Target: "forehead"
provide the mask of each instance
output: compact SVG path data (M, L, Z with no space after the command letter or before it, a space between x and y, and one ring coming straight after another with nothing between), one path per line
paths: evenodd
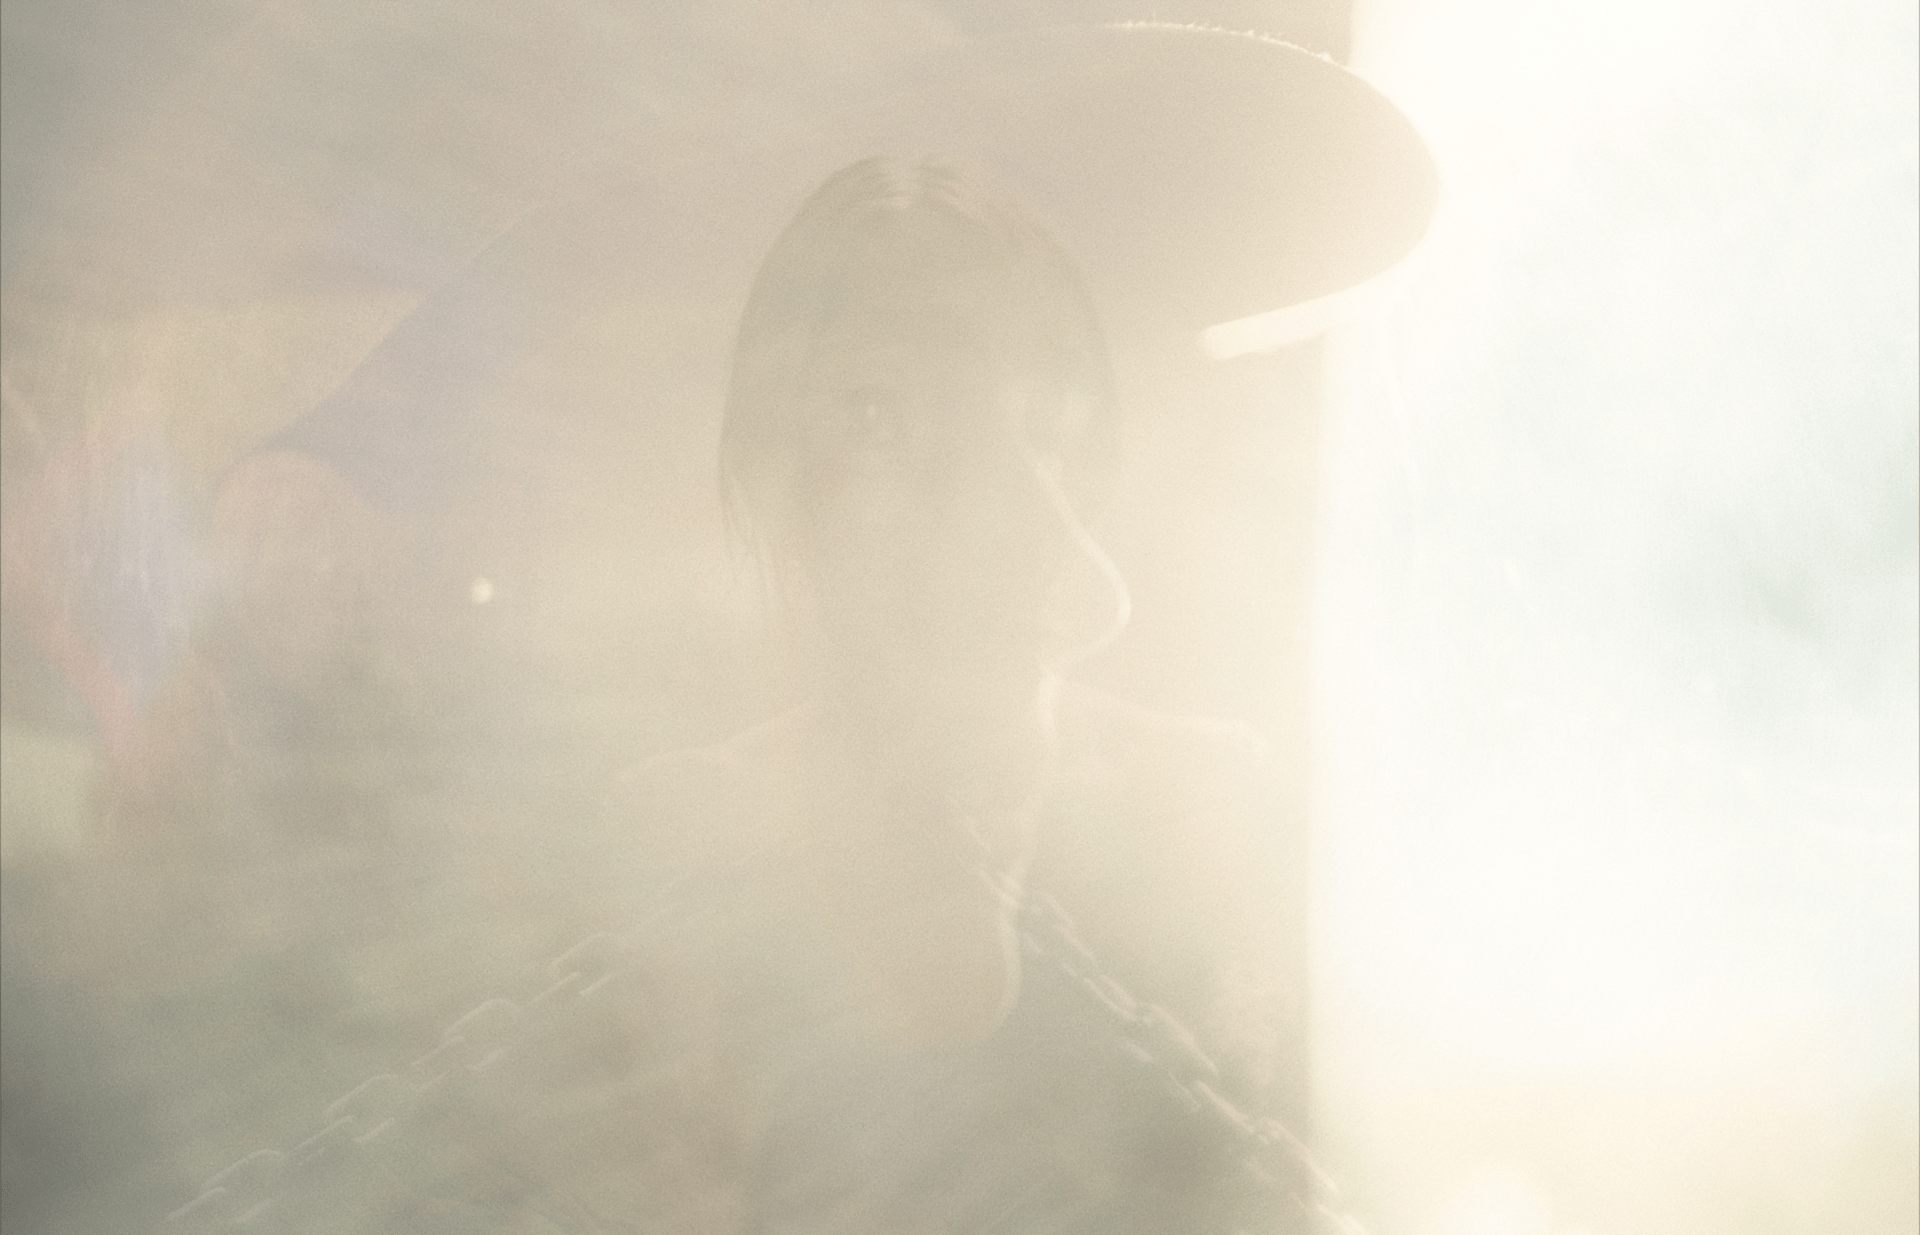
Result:
M817 378L851 369L891 381L1032 378L1058 366L1048 351L1069 325L1048 320L1044 306L1052 299L1005 267L952 263L933 264L863 263L839 286L810 333L810 373Z

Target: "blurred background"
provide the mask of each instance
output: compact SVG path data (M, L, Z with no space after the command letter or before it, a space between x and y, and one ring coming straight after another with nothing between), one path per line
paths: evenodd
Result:
M1579 5L1373 0L1358 10L1354 62L1416 118L1443 168L1446 198L1425 244L1335 336L1319 572L1317 702L1325 772L1316 869L1319 1134L1378 1230L1429 1235L1916 1230L1916 902L1916 32L1913 6L1887 3Z
M1087 676L1148 705L1244 720L1269 734L1313 790L1317 1141L1358 1217L1381 1235L1915 1231L1916 785L1915 15L1892 0L1587 8L1496 0L1121 4L547 5L536 22L513 5L6 0L4 18L4 819L4 1225L22 1232L142 1229L243 1153L311 1134L319 1108L569 941L573 832L614 770L640 755L723 736L795 695L751 572L727 545L712 484L720 373L742 287L789 202L715 211L696 189L712 165L801 135L849 75L985 34L1058 20L1145 16L1269 30L1354 64L1414 116L1443 170L1442 214L1413 260L1357 294L1232 329L1143 380L1103 538L1135 590L1134 628ZM627 177L648 177L522 241L534 211Z

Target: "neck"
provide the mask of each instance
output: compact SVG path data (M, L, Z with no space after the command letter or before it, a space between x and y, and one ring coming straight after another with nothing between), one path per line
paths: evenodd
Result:
M969 810L1005 809L1020 801L1050 761L1055 739L1060 680L1052 674L1036 673L1024 680L984 680L924 676L917 681L898 676L884 681L875 676L844 683L823 697L823 715L840 748L844 770L855 782L886 784L913 782L937 789Z

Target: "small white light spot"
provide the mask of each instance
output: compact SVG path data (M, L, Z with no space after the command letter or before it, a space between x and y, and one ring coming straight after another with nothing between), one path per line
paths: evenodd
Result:
M474 605L483 605L487 603L493 598L495 591L493 583L487 578L483 576L476 576L470 586L470 599Z

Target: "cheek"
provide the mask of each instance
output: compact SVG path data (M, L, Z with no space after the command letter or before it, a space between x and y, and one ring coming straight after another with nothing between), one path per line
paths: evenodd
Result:
M866 468L843 459L812 468L802 477L796 504L799 557L822 619L843 637L864 644L913 645L930 655L972 658L993 649L1022 649L1038 640L1053 586L1072 550L1068 527L1038 484L997 456L971 469L962 453L933 469Z
M902 477L871 469L839 467L811 469L804 477L797 497L798 525L809 560L825 563L887 553L916 519L912 501L912 486Z
M856 471L809 477L799 497L798 524L800 558L813 589L831 621L839 625L884 623L897 620L924 585L915 576L937 552L931 549L923 512L917 507L910 484L900 477Z

